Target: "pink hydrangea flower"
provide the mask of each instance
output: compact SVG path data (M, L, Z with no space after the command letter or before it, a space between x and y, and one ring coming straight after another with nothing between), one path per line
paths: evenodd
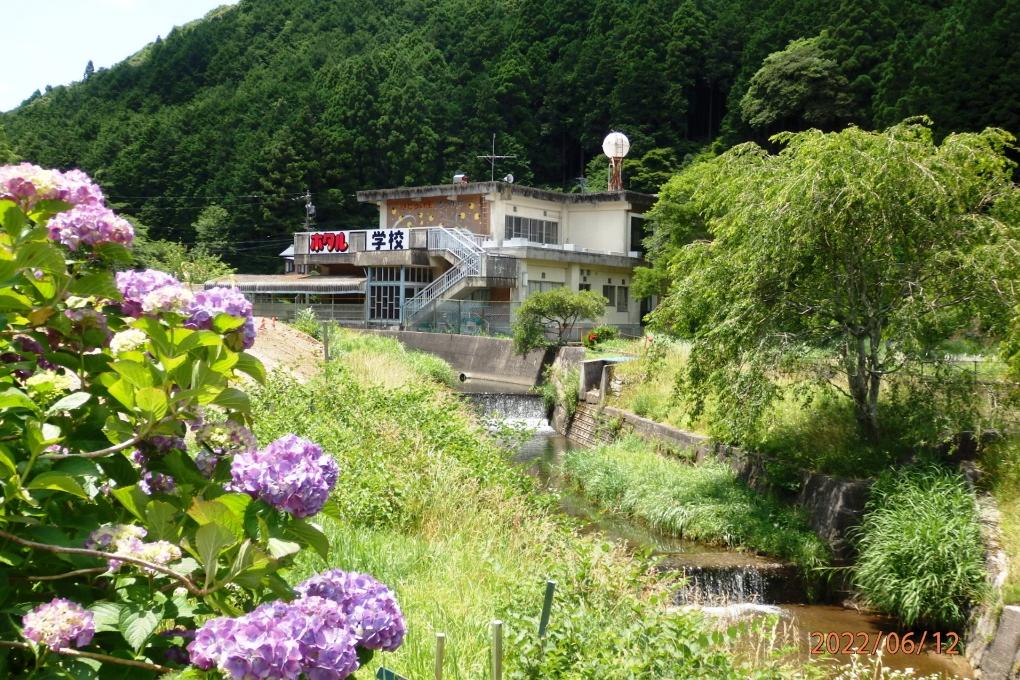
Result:
M79 170L61 171L43 168L29 163L23 163L15 165L0 166L0 199L12 200L26 210L31 210L42 200L60 200L75 206L102 206L105 200L101 190L85 173Z
M56 214L47 224L50 239L63 244L73 251L84 245L93 246L105 243L116 243L128 245L134 240L134 231L132 225L126 220L116 215L108 208L98 205L79 205L70 210Z
M68 647L81 647L89 644L95 632L94 616L78 604L63 598L55 598L49 602L41 605L26 614L22 620L24 637L53 650L57 650Z

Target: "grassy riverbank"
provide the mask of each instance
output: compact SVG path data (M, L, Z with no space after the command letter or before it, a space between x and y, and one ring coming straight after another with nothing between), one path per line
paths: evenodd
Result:
M288 431L316 440L340 462L342 473L323 527L332 547L327 561L312 557L287 576L294 581L326 566L367 571L395 588L410 625L407 641L395 655L379 655L368 667L366 678L382 663L411 678L431 677L435 632L447 633L446 678L485 678L488 660L488 623L496 617L507 621L507 669L510 678L748 677L752 671L734 661L732 636L711 637L709 628L693 615L667 611L653 577L621 549L578 534L551 511L549 501L536 493L533 482L517 470L452 392L441 385L443 377L432 362L409 357L393 340L343 335L334 345L336 360L318 377L304 385L278 374L253 394L256 432L262 442ZM540 654L534 638L545 578L559 582L546 653ZM756 662L775 677L778 662L766 655Z
M648 443L636 437L629 437L594 450L581 450L568 453L564 462L564 471L594 502L610 510L631 516L668 535L705 542L743 548L792 561L809 570L826 564L829 558L823 543L808 529L804 520L796 511L748 488L736 480L730 468L721 463L687 464L658 455Z

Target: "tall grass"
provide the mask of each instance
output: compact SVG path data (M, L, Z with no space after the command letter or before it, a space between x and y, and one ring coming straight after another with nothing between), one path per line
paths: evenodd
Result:
M853 571L853 581L861 596L874 608L895 616L908 626L923 626L960 629L966 622L969 609L980 601L986 592L984 553L974 495L959 474L932 464L884 474L874 485L863 522L857 530L859 557Z
M653 452L647 443L637 437L627 437L613 444L593 450L575 450L568 453L564 461L564 472L594 501L607 509L637 518L662 533L688 539L745 548L793 561L809 570L824 565L828 558L827 551L820 539L808 529L804 520L796 511L741 484L727 465L717 462L689 465L665 458Z
M748 677L748 669L738 669L721 648L704 637L707 630L695 615L667 612L658 601L660 589L645 568L618 548L578 534L551 512L552 502L536 493L533 481L514 467L455 395L421 378L398 386L385 386L355 374L351 363L338 359L305 385L276 373L265 386L252 392L256 434L262 443L290 431L317 441L340 462L341 476L330 502L332 519L319 518L332 546L328 561L308 555L286 576L293 582L329 566L368 572L394 587L409 624L406 642L396 653L377 655L362 674L372 678L381 663L411 678L432 677L434 633L448 634L445 678L469 680L486 677L489 654L488 623L496 617L507 621L507 677L618 679L633 678L628 669L656 668L660 677L711 677L726 680ZM533 637L545 578L559 582L548 644L542 653ZM409 360L383 339L351 339L343 351L397 354L399 364Z
M456 374L450 366L440 358L424 352L408 350L398 341L388 337L362 333L334 326L330 338L331 357L349 367L354 375L362 384L388 388L394 388L413 384L422 380L452 386L456 383Z
M982 454L982 466L989 482L990 490L997 502L1000 514L1000 525L1003 545L1009 561L1009 569L1003 592L1005 604L1020 604L1020 435L1015 435L995 443L984 450Z

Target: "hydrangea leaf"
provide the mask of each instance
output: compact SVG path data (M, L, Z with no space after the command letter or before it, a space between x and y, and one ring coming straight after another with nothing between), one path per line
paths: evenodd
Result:
M84 297L94 296L101 299L116 300L120 299L121 295L116 285L113 272L107 271L98 271L85 275L74 280L70 288L73 294Z
M79 391L68 395L62 398L49 407L46 413L48 415L53 415L63 411L70 411L77 410L90 400L92 396L90 393Z
M35 491L61 491L76 496L87 499L88 495L78 482L73 478L66 474L54 471L46 471L38 475L28 482L25 488Z
M264 383L266 379L266 371L264 366L261 361L252 355L246 352L241 352L238 356L238 360L234 367L235 371L240 371L250 376L260 383Z
M136 653L140 651L161 621L163 617L163 612L126 606L121 611L118 626L120 631L128 643Z
M163 390L155 387L149 387L140 389L135 392L135 401L137 408L154 420L159 420L166 414L168 406L167 397Z

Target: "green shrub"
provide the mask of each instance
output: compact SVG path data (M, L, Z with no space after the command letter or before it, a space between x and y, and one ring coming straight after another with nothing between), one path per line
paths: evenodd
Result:
M872 607L895 616L908 626L920 625L947 628L960 628L966 624L968 610L980 601L986 592L984 553L974 495L959 474L933 464L885 474L875 483L863 522L856 532L859 556L853 571L853 584Z
M601 325L594 328L584 335L581 343L586 347L591 348L608 341L613 340L619 337L619 329L613 326Z
M299 330L311 336L318 338L321 326L312 308L308 307L300 310L296 313L292 325Z

